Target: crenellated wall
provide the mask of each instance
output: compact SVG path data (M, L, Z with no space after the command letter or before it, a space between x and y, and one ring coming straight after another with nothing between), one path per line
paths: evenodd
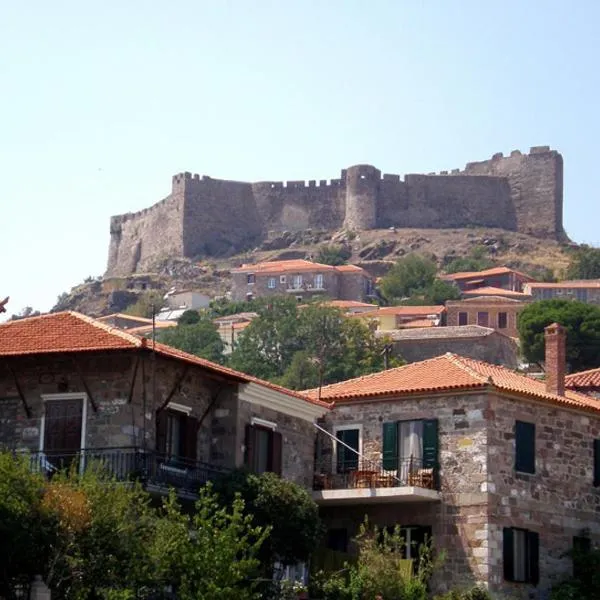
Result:
M468 163L463 171L457 169L424 175L408 174L403 181L399 175L383 174L371 165L357 165L341 171L340 179L278 182L270 181L251 183L220 180L187 172L173 176L171 195L144 211L112 217L107 275L115 276L150 270L157 261L170 256L223 256L249 249L259 244L269 231L296 231L310 228L335 230L345 228L354 230L392 227L429 228L492 227L521 232L539 237L561 239L565 237L562 224L563 170L562 155L546 146L532 147L528 155L515 150L506 158L500 152L487 161Z

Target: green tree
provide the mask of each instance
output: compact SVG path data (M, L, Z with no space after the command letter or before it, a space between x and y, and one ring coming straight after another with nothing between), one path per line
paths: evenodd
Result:
M253 320L240 337L231 358L231 365L238 370L297 389L316 386L321 382L326 384L381 370L384 366L383 351L385 343L377 338L365 323L357 319L347 319L339 309L316 302L299 309L292 299L270 301L266 308L259 309L260 317Z
M460 291L456 285L440 279L435 279L429 287L425 291L424 298L425 304L432 305L439 305L444 304L449 300L456 300L460 299L461 295Z
M172 493L164 505L164 516L159 521L151 548L159 579L164 585L172 583L180 600L250 600L260 597L256 590L259 584L260 566L259 555L261 548L268 538L271 528L269 523L262 528L251 515L246 513L244 500L238 495L234 495L226 505L222 504L209 486L202 489L192 515L183 514Z
M447 273L468 272L476 272L491 268L494 264L487 255L487 250L485 246L477 246L472 248L468 255L464 257L458 257L453 259L446 265L445 270Z
M124 311L125 314L146 318L151 318L153 313L157 314L164 304L163 295L157 291L154 290L141 293L136 302L129 306Z
M567 279L595 279L600 278L600 248L596 248L585 245L582 246L573 251L572 257L566 273Z
M179 318L177 321L178 325L193 325L198 323L201 319L199 312L195 310L186 310Z
M382 279L380 286L382 292L386 299L391 302L415 295L423 294L425 290L432 285L436 276L437 270L436 264L430 259L424 256L417 254L410 254L396 262Z
M341 245L331 244L333 245L324 245L320 247L316 258L316 262L329 265L336 266L346 264L352 253L349 247Z
M289 565L308 560L310 555L320 542L323 532L318 507L307 490L291 481L285 480L272 473L258 475L241 470L237 470L215 482L215 490L224 506L228 506L238 494L243 499L249 513L253 515L255 525L272 528L261 549L260 556L267 571L270 571L276 561Z
M600 307L575 301L554 299L537 302L528 305L519 315L518 328L522 351L526 359L532 362L543 363L545 350L544 337L544 328L556 321L567 329L567 361L574 372L594 368L600 365Z
M204 318L193 324L178 324L176 327L162 330L158 332L157 339L164 343L184 351L209 360L220 363L224 362L224 345L216 327L210 320Z

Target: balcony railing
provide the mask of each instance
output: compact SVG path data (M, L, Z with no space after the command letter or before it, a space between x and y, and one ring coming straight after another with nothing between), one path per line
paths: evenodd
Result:
M81 471L91 467L99 467L118 481L139 481L150 490L165 491L172 487L181 493L195 495L202 486L224 474L228 470L207 463L169 456L152 451L131 447L123 448L99 448L80 450L75 452L53 451L45 451L33 452L28 455L32 470L51 476L59 471L71 468Z
M434 490L438 490L437 475L437 469L424 464L422 459L409 458L392 461L398 468L386 469L380 461L369 461L365 459L341 461L337 461L331 457L327 457L318 461L315 467L314 490L335 490L369 488L415 487Z

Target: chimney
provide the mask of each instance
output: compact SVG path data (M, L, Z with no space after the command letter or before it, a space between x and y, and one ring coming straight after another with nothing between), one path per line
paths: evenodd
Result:
M545 328L545 362L546 390L550 393L564 397L565 391L566 357L566 329L557 323L553 323Z

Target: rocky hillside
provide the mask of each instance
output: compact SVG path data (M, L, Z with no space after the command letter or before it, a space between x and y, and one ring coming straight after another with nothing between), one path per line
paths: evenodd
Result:
M158 302L170 288L192 288L214 297L224 295L230 287L230 269L243 263L311 257L315 260L322 246L335 244L343 247L350 257L348 261L362 266L374 276L382 276L395 260L413 252L427 254L436 260L441 270L454 258L469 256L476 248L497 264L511 266L536 276L548 269L560 278L568 264L568 246L552 240L542 240L518 233L494 229L469 228L465 229L399 229L371 230L353 234L343 231L335 233L309 230L297 233L286 232L271 236L252 252L223 259L168 259L154 266L152 273L138 274L125 278L100 278L80 284L62 296L53 310L76 310L92 316L98 316L123 311L137 302L143 303L153 297Z

